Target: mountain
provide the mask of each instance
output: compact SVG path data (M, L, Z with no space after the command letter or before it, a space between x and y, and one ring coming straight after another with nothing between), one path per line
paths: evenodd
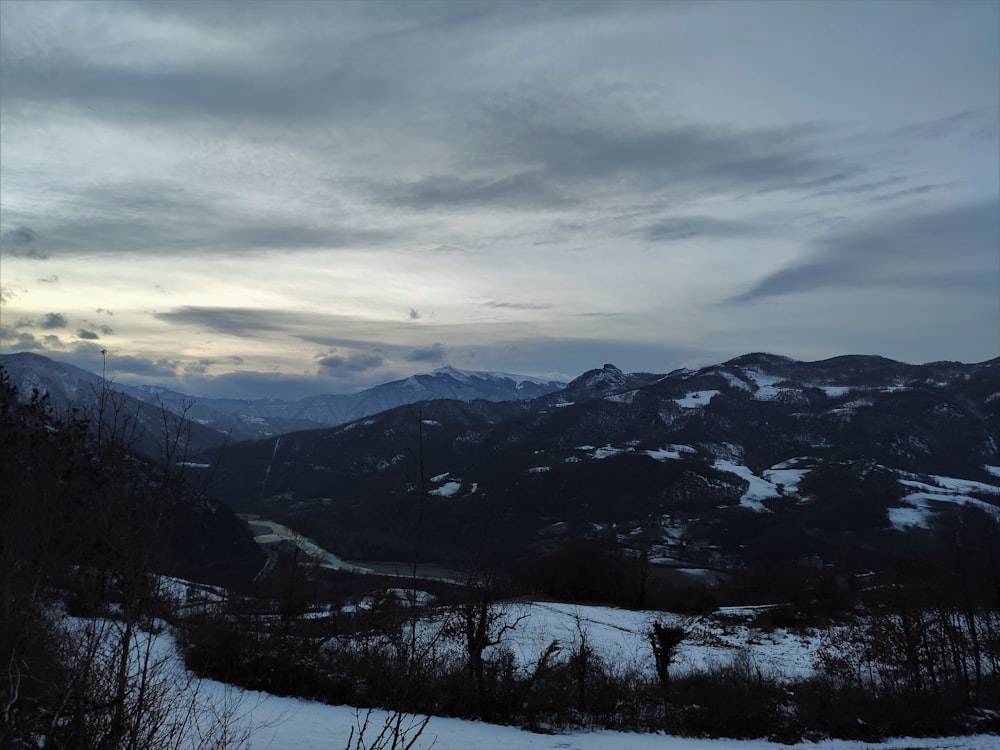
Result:
M88 420L95 430L100 423L105 429L118 432L139 453L152 460L160 460L170 453L176 459L192 453L223 445L227 442L227 435L207 424L212 420L199 421L195 417L197 412L186 413L182 410L173 410L174 402L168 398L161 403L139 389L132 389L110 382L91 372L32 353L18 353L0 356L0 364L23 401L31 399L34 392L46 397L53 412L59 417L75 415ZM245 437L262 437L259 432ZM139 390L142 397L132 395Z
M659 375L627 375L611 364L584 374L559 391L526 400L501 402L440 400L371 415L333 429L297 433L232 446L221 456L205 456L202 462L215 465L210 492L241 510L285 523L345 558L407 560L418 545L423 559L459 564L493 548L512 558L545 554L573 540L599 537L631 553L665 563L726 568L755 560L852 554L871 563L894 549L949 535L969 516L997 517L1000 512L1000 359L974 364L944 362L913 366L878 357L848 356L803 363L769 354L749 354L714 366Z
M290 432L339 425L395 407L427 400L446 399L499 401L529 399L561 389L563 382L503 373L468 371L445 367L434 371L379 385L352 395L315 395L298 400L209 398L182 394L159 386L130 386L111 382L112 389L154 407L158 413L163 409L222 435L230 442L263 438ZM28 397L34 388L48 394L58 408L67 408L70 404L93 409L94 396L100 391L101 376L31 353L0 355L0 364L10 375L21 392Z

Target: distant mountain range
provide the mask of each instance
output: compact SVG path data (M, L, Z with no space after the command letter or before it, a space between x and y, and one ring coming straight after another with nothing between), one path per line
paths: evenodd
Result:
M191 399L157 387L122 388L122 412L134 409L153 435L167 410L190 417L189 475L217 501L289 526L344 558L364 560L411 560L417 547L422 561L462 566L491 549L510 559L544 555L574 540L598 539L661 565L726 568L758 560L855 555L859 565L874 564L894 549L953 537L962 524L984 517L1000 518L1000 358L977 364L946 362L912 365L872 356L846 356L810 363L758 352L705 368L660 374L626 373L609 363L566 384L495 373L473 373L447 368L377 387L352 396L319 396L294 402ZM48 393L57 407L94 411L101 378L35 354L0 356L0 362L24 396L34 388Z
M445 367L434 371L387 383L350 395L315 395L298 400L209 398L183 394L158 386L129 386L114 382L107 384L114 391L148 406L144 408L132 403L131 410L141 414L154 427L163 410L190 420L197 426L193 445L198 449L221 443L263 438L299 430L319 429L341 424L398 406L427 400L444 399L501 401L531 398L561 389L566 383L505 373L466 371ZM0 356L0 366L6 370L25 399L35 389L49 396L55 408L66 409L71 406L95 414L103 383L99 375L30 352Z
M819 362L802 362L767 354L752 354L698 370L679 370L666 375L628 374L609 364L581 375L561 390L528 400L502 402L442 400L389 410L331 429L297 433L230 446L221 457L206 454L202 461L215 467L210 493L238 509L278 520L314 538L339 555L360 559L408 559L419 536L423 556L458 565L492 547L511 557L538 554L570 539L600 537L668 564L727 566L770 557L827 557L848 545L862 561L954 527L965 514L1000 515L1000 359L978 364L942 363L911 365L871 356L845 356Z

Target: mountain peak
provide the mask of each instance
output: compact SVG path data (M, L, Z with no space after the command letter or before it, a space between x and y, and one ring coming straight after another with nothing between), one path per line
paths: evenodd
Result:
M566 390L575 390L594 391L602 393L612 392L625 388L627 383L627 377L615 364L605 363L602 368L589 370L569 383Z

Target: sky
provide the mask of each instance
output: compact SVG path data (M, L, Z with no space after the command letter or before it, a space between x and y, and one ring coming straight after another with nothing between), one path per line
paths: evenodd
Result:
M390 2L4 2L0 11L0 353L32 351L131 383L153 383L197 395L292 398L315 393L345 393L443 366L567 379L610 361L626 371L668 372L762 350L810 361L846 354L876 354L907 362L983 361L1000 355L1000 0L628 2Z

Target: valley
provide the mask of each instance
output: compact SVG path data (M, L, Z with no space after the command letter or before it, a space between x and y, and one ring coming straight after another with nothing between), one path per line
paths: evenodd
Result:
M390 716L471 718L589 741L580 730L623 733L614 740L643 747L642 732L794 743L814 740L877 743L900 733L970 735L999 731L1000 611L995 584L1000 577L1000 362L908 365L870 356L809 363L755 353L696 371L626 374L608 363L548 393L509 400L439 398L404 403L342 424L237 440L189 418L191 400L160 395L159 413L99 380L39 359L16 359L6 393L4 476L13 493L4 511L9 572L10 633L29 644L33 633L105 644L85 653L131 653L142 639L167 631L188 676L195 684L362 707L390 707ZM156 672L140 650L111 684L145 684ZM446 368L401 391L424 394L434 377L457 382L463 373ZM86 703L68 702L78 721L88 723ZM88 661L59 669L103 669ZM48 539L64 542L54 556Z

